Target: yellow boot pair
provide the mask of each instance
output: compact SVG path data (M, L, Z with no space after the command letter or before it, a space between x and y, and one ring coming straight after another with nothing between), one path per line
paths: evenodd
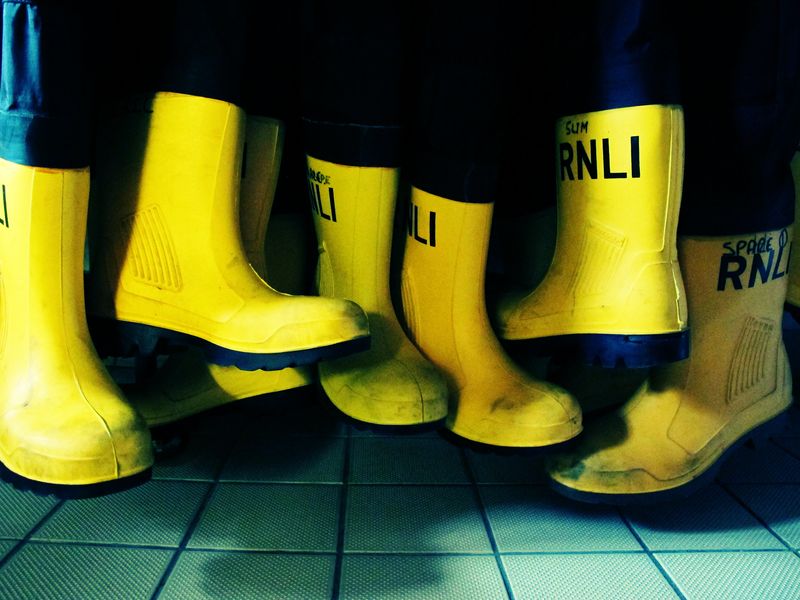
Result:
M308 156L310 200L319 244L319 290L322 294L354 299L369 315L374 346L367 352L318 364L321 384L330 401L349 417L372 424L409 426L443 422L446 428L470 442L516 448L537 447L563 442L580 432L580 415L573 399L559 388L530 378L509 359L491 330L486 310L483 285L493 205L458 202L413 188L405 211L405 249L401 265L401 324L392 302L390 262L395 213L400 185L400 169L341 165Z
M369 334L365 313L352 302L311 297L297 297L275 291L250 267L239 231L238 192L244 129L244 114L231 104L178 94L158 94L149 101L116 115L103 131L114 139L99 142L98 167L93 169L92 204L98 211L89 281L95 314L180 333L184 339L202 340L211 361L253 369L306 363L356 350L368 344ZM229 399L306 384L311 378L308 370L285 370L275 374L247 373L202 364L196 353L166 371L140 404L147 422L132 408L95 353L86 322L83 287L85 235L89 190L89 170L38 169L3 161L0 166L3 201L3 239L0 243L0 296L2 300L0 361L5 389L0 406L0 462L14 476L29 481L98 491L122 480L132 484L147 476L153 460L148 426L174 420ZM253 242L253 231L262 230L269 213L268 203L260 201L255 214L248 213L244 234L255 265L264 246ZM181 382L169 377L170 370L184 375L208 369L203 381Z
M572 439L582 431L582 414L576 399L562 387L536 378L516 365L494 335L510 340L557 340L562 352L599 366L642 366L684 358L689 351L685 299L675 244L683 168L683 122L681 108L669 106L642 106L565 117L557 122L557 145L559 156L558 230L552 263L534 292L503 298L494 315L495 331L490 327L484 304L484 278L493 204L469 204L438 197L419 189L412 189L409 232L403 262L403 309L413 341L448 377L450 404L446 426L456 434L478 443L515 447L551 446Z
M596 366L652 367L636 391L615 411L590 424L571 450L553 456L546 467L553 487L566 496L584 501L623 504L662 501L685 496L711 480L725 457L744 440L778 425L775 420L791 403L791 378L782 338L781 321L791 244L791 228L730 237L677 237L677 219L681 197L683 157L683 120L679 107L642 106L567 117L557 122L559 184L557 243L549 271L532 292L506 297L495 316L500 335L509 340L532 340L562 345L590 367L564 368L559 376L575 378L569 387L577 390Z

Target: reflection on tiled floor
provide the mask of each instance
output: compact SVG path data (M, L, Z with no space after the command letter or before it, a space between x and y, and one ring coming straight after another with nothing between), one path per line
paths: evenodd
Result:
M185 446L174 455L158 460L152 481L131 490L95 499L58 501L0 484L0 599L179 599L208 598L301 599L549 599L800 599L800 419L794 407L787 429L766 445L740 448L721 471L717 482L683 502L656 507L623 509L574 503L552 493L545 484L539 456L488 453L460 446L438 432L384 433L357 428L341 419L309 388L232 405L188 422L182 431Z

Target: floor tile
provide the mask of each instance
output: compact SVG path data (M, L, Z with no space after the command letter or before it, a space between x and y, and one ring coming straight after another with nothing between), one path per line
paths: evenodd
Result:
M32 544L28 543L0 570L0 600L53 600L78 599L83 600L134 599L146 599L151 597L174 552L166 550L106 547L90 547L74 545Z
M569 502L542 486L479 486L499 552L561 552L584 551L636 551L642 549L616 510L604 507Z
M721 468L717 479L724 483L800 483L800 461L773 443L761 443L755 449L745 445L736 450Z
M234 598L238 600L326 600L331 597L336 555L299 555L201 551L185 551L180 556L158 600L181 600Z
M467 457L477 483L503 483L538 484L545 483L547 479L543 466L544 458L541 456L520 454L520 455L509 454L509 455L478 452L468 449Z
M634 528L648 547L653 551L674 550L746 550L783 548L782 544L733 498L717 485L712 485L679 502L625 510L625 513Z
M344 545L345 551L376 552L458 552L469 553L492 552L473 488L466 486L384 486L354 485L349 487L348 494Z
M31 492L16 490L11 484L0 481L0 527L0 538L12 538L21 539L57 504L57 500L51 497L39 496Z
M731 491L740 499L782 539L793 548L800 549L800 485L782 484L757 485L752 484L740 484L730 486Z
M384 555L345 555L343 560L340 600L375 600L454 599L505 600L508 596L494 556L448 556L444 555L412 556Z
M353 438L350 457L350 482L355 483L468 483L469 481L458 449L444 440L432 438L407 439L400 437Z
M642 554L552 554L503 556L503 560L515 600L544 599L641 600L665 600L678 597L649 557Z
M688 600L752 600L756 599L783 600L796 600L800 595L800 557L787 551L783 552L729 552L675 553L657 554L656 558L663 566L665 570Z
M221 481L244 481L304 483L341 483L342 479L346 439L343 438L323 436L317 437L265 438L258 440L252 439L237 445L226 464L220 476Z
M31 539L45 541L67 541L167 546L178 547L210 484L195 482L152 481L124 492L90 499L69 500Z
M185 446L176 453L163 457L157 457L153 470L153 479L212 481L217 473L233 442L230 438L222 436L200 435L189 434L185 436Z
M257 484L223 483L217 488L188 544L190 548L259 550L285 550L315 552L334 552L336 548L341 485Z

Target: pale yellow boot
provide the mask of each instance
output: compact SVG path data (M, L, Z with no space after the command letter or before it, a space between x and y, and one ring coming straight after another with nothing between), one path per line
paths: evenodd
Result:
M406 242L402 266L402 295L405 320L412 339L426 357L445 374L450 392L450 403L445 427L460 437L482 444L519 448L547 446L567 441L579 434L582 428L580 410L574 398L559 387L531 377L515 364L504 351L490 326L485 301L484 281L493 208L493 203L466 203L443 198L412 187L411 194L409 233Z
M353 302L337 299L290 295L276 291L260 278L247 261L239 228L239 191L245 116L239 107L224 101L161 91L146 101L140 110L123 110L103 122L97 156L96 180L93 184L93 203L99 209L92 263L91 309L94 316L151 327L165 335L175 331L182 340L203 345L210 362L247 369L276 369L304 364L365 349L369 341L368 321L364 311Z
M534 340L546 351L559 352L602 367L644 367L685 358L689 352L685 297L675 244L683 174L683 110L677 106L646 105L568 116L557 120L556 135L558 154L558 215L557 238L553 259L544 279L530 293L512 294L500 301L493 317L499 337L509 340Z
M150 427L165 425L234 401L305 386L315 381L315 372L308 366L269 371L263 370L244 371L232 366L221 366L208 363L200 349L189 347L184 351L171 354L163 365L148 380L124 387L126 395ZM284 126L280 120L248 115L246 123L246 139L241 186L240 223L245 252L252 266L264 280L268 280L265 243L280 165L283 144ZM283 240L295 244L298 240Z
M31 167L0 160L0 183L2 206L0 213L0 431L0 461L10 472L28 480L44 483L73 490L86 485L85 492L146 479L153 461L150 436L145 424L125 400L121 391L101 363L90 338L85 315L83 269L89 182L89 168L65 170Z
M653 369L648 380L620 410L590 425L572 452L553 457L547 468L555 489L567 496L585 501L624 504L659 501L684 496L711 481L722 461L740 442L780 424L777 419L792 403L792 378L782 336L782 314L788 278L786 272L791 246L791 228L730 237L684 237L679 243L681 265L686 284L689 316L692 322L692 354L687 360Z
M368 313L372 338L370 351L318 364L321 386L330 400L343 413L359 421L380 425L422 425L443 420L447 412L447 386L444 378L407 337L397 317L390 293L390 267L399 177L398 168L349 166L332 163L308 156L309 190L319 251L319 294L353 300Z

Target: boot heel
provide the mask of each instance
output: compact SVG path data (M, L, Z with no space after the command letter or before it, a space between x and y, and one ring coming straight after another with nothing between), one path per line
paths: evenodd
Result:
M524 346L526 350L536 355L548 356L571 361L576 361L589 366L608 368L648 368L689 358L690 349L690 333L687 329L679 332L649 335L581 334L507 342L515 347Z
M608 334L576 336L578 356L587 364L608 368L644 368L677 361L688 358L690 351L690 334L688 329L678 332L653 335L612 335Z
M99 356L104 359L111 356L118 357L154 357L158 351L165 354L173 350L185 347L194 343L191 336L148 325L98 318L89 317L89 328L92 339Z

